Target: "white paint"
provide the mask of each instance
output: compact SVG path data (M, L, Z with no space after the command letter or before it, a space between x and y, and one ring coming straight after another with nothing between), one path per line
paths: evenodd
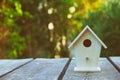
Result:
M74 40L68 47L69 48L71 48L74 44L83 34L86 30L88 30L93 34L96 39L98 39L98 40L104 48L108 48L107 47L100 39L91 29L88 25L82 30L82 31Z
M90 28L89 30L87 25L87 28L83 29L85 30L81 32L79 36L78 34L78 37L71 43L69 47L70 49L71 54L75 54L74 55L76 59L76 67L73 69L76 71L99 71L101 70L98 65L100 53L101 51L101 47L104 46L104 48L107 48L105 44L102 42L100 41L102 40L98 40L98 38ZM87 47L84 46L83 43L85 39L87 39L91 40L91 46Z

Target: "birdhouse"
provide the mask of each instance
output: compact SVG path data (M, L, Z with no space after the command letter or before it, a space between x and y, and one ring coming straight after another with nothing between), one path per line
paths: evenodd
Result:
M107 47L101 40L92 30L89 26L86 26L73 41L68 47L70 49L70 53L74 54L76 61L76 68L75 66L74 71L101 71L101 70L98 64L101 50L102 45L104 48L108 48Z

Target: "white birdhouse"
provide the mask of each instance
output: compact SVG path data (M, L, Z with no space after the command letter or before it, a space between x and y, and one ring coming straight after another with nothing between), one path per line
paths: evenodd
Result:
M98 64L101 50L102 45L104 48L108 48L107 47L100 39L91 29L89 26L86 26L81 32L73 41L68 47L70 49L70 53L73 54L74 54L76 61L76 68L75 66L74 71L101 71L101 70Z

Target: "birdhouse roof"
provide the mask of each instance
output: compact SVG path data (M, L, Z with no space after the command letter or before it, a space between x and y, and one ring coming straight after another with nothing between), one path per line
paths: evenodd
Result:
M76 40L80 40L79 39L83 34L86 30L89 30L92 34L101 44L104 48L108 48L107 47L97 35L93 32L91 28L87 25L79 34L72 42L68 47L69 48L70 48L78 41Z

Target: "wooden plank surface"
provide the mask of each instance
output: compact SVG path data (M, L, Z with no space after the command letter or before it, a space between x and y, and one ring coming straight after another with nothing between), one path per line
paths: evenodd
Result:
M72 60L68 68L66 73L65 74L63 78L63 80L120 80L120 74L113 66L106 58L102 58L101 57L100 62L99 64L102 70L101 72L77 72L73 71L73 70L75 66L75 60Z
M113 64L119 71L120 73L120 57L109 57L109 59Z
M1 76L9 72L22 65L32 60L33 59L20 59L14 60L16 59L12 60L14 59L10 60L6 60L2 59L0 61L0 76Z
M58 78L60 74L64 68L66 64L69 60L68 58L64 58L60 59L36 59L33 61L27 64L12 72L0 78L0 80L58 80Z

